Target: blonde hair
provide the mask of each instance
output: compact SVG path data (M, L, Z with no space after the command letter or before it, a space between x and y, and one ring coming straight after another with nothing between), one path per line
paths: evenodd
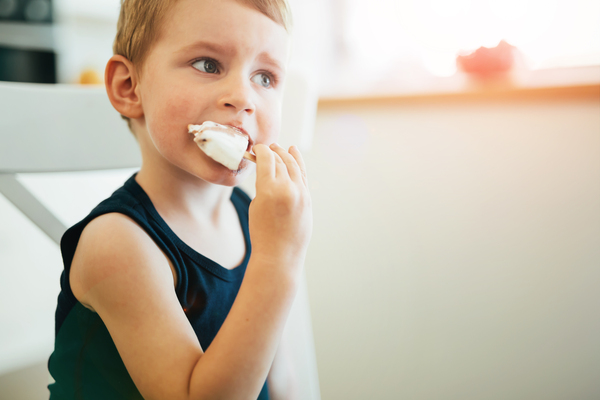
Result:
M142 65L151 45L157 37L163 19L169 9L178 0L121 0L121 6L119 18L117 24L117 31L113 46L113 53L124 56L135 65ZM275 22L281 25L290 33L292 23L291 18L291 11L287 0L236 0L256 9Z

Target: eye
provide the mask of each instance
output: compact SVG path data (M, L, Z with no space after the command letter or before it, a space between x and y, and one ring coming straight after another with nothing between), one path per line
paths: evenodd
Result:
M259 74L254 75L251 79L253 82L266 88L268 88L272 86L272 81L271 77L267 74L263 73L259 73Z
M196 61L191 65L195 68L202 72L213 74L218 73L218 69L216 61L208 59L204 59Z

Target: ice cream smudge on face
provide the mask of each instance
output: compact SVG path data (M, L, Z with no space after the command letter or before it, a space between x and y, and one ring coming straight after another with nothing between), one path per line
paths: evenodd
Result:
M188 124L188 132L194 135L194 141L204 153L217 162L234 171L238 169L248 147L249 140L247 136L238 129L234 127L223 125L210 121L206 121L200 125Z

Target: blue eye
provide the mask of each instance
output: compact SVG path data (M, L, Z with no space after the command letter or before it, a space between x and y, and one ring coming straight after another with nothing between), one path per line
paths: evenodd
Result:
M202 59L204 60L200 60L193 63L192 66L202 72L208 73L210 74L214 74L218 72L217 64L215 61L208 59Z
M267 88L271 87L272 83L271 77L268 75L264 73L261 73L254 75L251 79L253 82L266 88Z

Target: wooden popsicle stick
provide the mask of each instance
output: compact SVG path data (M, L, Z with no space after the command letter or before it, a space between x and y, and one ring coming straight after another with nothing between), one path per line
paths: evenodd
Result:
M256 163L256 157L255 155L248 152L245 152L243 158L244 158L255 163Z

